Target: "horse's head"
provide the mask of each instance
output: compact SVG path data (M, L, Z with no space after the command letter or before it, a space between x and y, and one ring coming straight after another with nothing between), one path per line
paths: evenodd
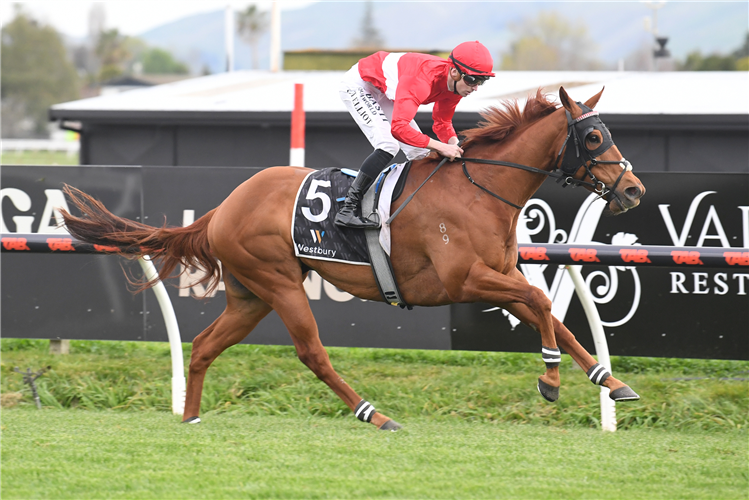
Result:
M568 125L567 136L560 168L568 176L580 180L588 176L593 183L586 183L586 188L599 193L609 202L604 213L610 215L617 215L637 206L646 189L641 182L632 172L632 166L623 156L613 141L610 132L593 109L601 96L603 89L583 104L570 99L564 88L560 87L559 96L566 113Z

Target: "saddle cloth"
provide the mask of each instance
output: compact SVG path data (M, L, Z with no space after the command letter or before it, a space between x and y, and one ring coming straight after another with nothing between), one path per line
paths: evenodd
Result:
M361 265L370 265L364 230L336 226L334 221L357 172L349 169L328 168L311 172L303 181L297 194L291 230L296 256L312 259L340 262ZM390 227L384 223L390 216L390 206L394 190L405 164L394 164L384 170L370 189L379 189L378 211L383 224L379 234L380 243L385 251L390 255Z

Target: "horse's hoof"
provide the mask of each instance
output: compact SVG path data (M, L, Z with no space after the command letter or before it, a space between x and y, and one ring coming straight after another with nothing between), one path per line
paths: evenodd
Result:
M630 387L625 385L625 386L610 392L609 396L612 400L617 401L622 401L639 400L640 398L638 394L633 391Z
M539 378L537 388L539 392L547 401L551 402L555 402L559 397L559 387L554 387L544 382Z
M379 430L395 432L403 428L403 426L395 421L391 419L387 421L383 424L383 425L379 427Z
M180 423L187 424L198 424L202 421L201 420L198 416L194 416L184 420Z

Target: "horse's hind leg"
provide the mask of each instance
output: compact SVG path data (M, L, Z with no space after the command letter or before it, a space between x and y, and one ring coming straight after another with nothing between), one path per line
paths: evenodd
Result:
M354 413L360 420L374 424L378 429L394 431L400 429L401 425L375 410L371 404L361 398L335 371L330 361L327 353L320 340L317 325L300 280L298 283L288 283L286 287L276 286L277 291L271 302L290 333L299 358L316 376L330 387Z
M271 307L249 291L224 269L224 279L226 290L227 306L223 313L207 328L193 340L187 385L185 407L183 417L183 422L192 423L199 423L200 404L204 380L208 367L225 349L242 341L267 314L271 311Z

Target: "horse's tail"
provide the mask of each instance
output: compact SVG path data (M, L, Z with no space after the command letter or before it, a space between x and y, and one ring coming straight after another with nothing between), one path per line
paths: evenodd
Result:
M117 253L126 256L140 256L147 255L160 264L158 276L149 281L136 281L128 276L128 280L135 288L135 292L140 292L171 276L178 264L183 264L182 274L192 267L198 267L204 270L206 274L197 282L207 286L208 295L218 286L220 275L220 264L210 251L207 232L208 225L215 213L214 209L187 227L153 227L114 215L99 201L87 194L69 185L64 185L63 190L70 200L82 213L81 217L74 216L63 209L60 210L67 229L75 238L88 243L116 247L122 249Z

